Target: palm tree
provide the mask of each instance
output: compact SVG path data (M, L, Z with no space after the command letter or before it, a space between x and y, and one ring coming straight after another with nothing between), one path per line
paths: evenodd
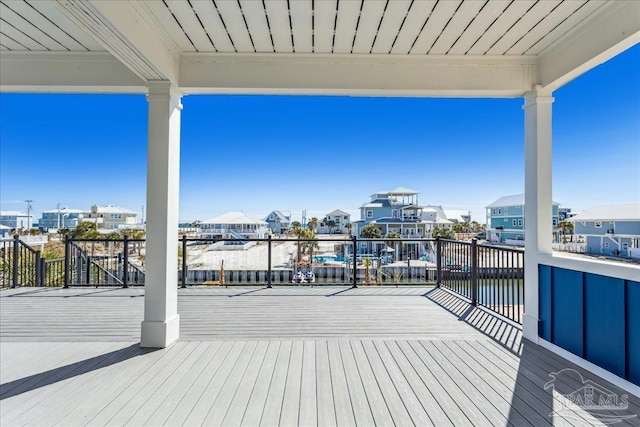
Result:
M445 239L455 240L455 236L453 232L450 228L442 227L435 227L432 232L432 237L435 238L439 237Z
M363 264L365 269L365 285L367 285L367 286L371 284L370 270L369 269L371 265L371 261L368 257L363 260Z
M558 223L558 227L562 230L561 231L563 238L563 243L565 240L564 236L567 234L571 234L571 242L573 241L574 225L573 223L569 221L563 220Z
M387 233L386 238L391 239L393 239L386 242L387 246L392 246L395 252L394 256L394 260L397 260L397 254L402 244L401 237L400 233L394 232L391 232Z
M365 238L381 238L381 232L379 228L375 225L373 224L369 224L365 226L364 226L360 232L360 237Z
M316 217L312 217L308 223L308 228L311 232L315 234L318 224L318 218Z
M331 235L332 234L332 230L336 225L335 221L333 220L329 220L325 222L327 223L326 224L329 229Z
M350 235L351 234L352 228L352 224L350 223L346 223L345 226L345 227L348 231Z

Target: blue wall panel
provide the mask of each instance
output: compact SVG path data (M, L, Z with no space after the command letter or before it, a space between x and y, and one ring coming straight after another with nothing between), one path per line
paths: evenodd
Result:
M551 276L552 267L544 265L539 265L539 314L540 323L539 330L539 335L544 339L551 342L552 309Z
M553 319L552 329L553 343L579 356L584 357L583 348L583 273L581 272L559 268L552 269L552 281L553 285L552 289L553 307L552 313Z
M627 281L627 343L628 347L627 349L629 369L628 376L628 380L635 384L640 386L640 282Z
M624 280L620 279L587 273L584 277L585 317L585 339L586 351L585 358L591 362L608 370L619 376L625 378L625 288Z

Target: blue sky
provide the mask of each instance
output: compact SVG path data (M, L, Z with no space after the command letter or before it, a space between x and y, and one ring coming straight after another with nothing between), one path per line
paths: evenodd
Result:
M309 217L320 217L337 208L350 212L359 220L358 208L374 192L404 186L420 191L420 203L441 205L446 209L472 210L473 219L484 222L484 207L502 196L524 192L523 99L462 99L289 96L185 96L182 111L180 221L202 220L237 209L260 218L275 209L291 212L296 219L305 208ZM86 210L93 204L114 204L140 212L145 201L147 104L144 95L80 95L0 94L0 209L26 211L25 199L33 199L35 216L60 204ZM640 202L640 44L556 91L553 116L554 200L579 211L598 204Z

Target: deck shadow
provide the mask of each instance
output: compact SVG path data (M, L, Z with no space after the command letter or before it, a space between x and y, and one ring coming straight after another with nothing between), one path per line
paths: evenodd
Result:
M8 382L0 385L0 401L15 396L75 377L125 361L134 357L156 351L156 349L141 348L138 342L127 347L117 350L46 371Z

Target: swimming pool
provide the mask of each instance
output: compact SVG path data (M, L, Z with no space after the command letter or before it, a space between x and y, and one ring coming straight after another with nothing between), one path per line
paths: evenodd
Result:
M340 257L334 254L321 254L323 255L314 256L314 262L322 264L327 263L344 263L344 257Z

